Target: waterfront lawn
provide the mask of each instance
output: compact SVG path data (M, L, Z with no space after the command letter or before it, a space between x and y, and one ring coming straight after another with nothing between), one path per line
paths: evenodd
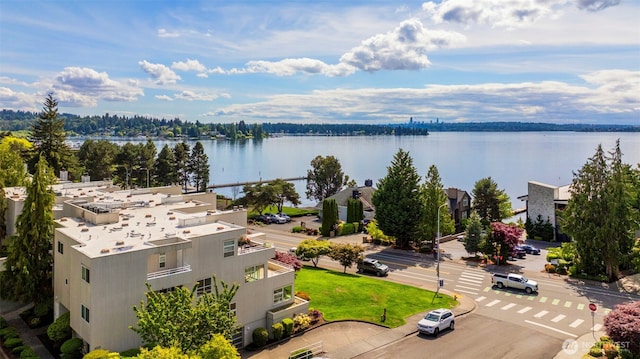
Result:
M310 209L293 207L287 207L283 206L283 213L293 218L296 217L300 217L310 215L318 215L318 210L314 210ZM263 213L277 213L277 206L267 206L263 211ZM250 217L260 215L256 210L251 210L248 215Z
M351 274L308 266L304 266L301 270L296 273L295 285L296 291L306 292L310 298L310 308L320 310L327 321L346 320L360 320L383 325L393 328L406 324L405 318L417 313L439 308L454 308L458 303L449 296L441 294L432 302L434 292L375 278L364 275ZM387 309L385 322L380 321L385 307Z

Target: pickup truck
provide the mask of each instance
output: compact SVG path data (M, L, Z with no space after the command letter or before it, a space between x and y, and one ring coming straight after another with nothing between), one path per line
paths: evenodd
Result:
M492 284L497 286L499 289L507 287L523 290L528 294L530 294L533 292L538 292L538 283L523 276L518 274L514 274L492 273Z

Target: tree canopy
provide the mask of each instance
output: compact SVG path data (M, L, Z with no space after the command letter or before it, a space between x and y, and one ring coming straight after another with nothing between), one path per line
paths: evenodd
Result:
M323 240L311 239L307 239L299 243L296 249L296 255L299 257L306 258L310 259L314 266L316 268L319 261L320 256L329 254L331 250L331 245L329 241Z
M634 195L632 173L629 166L622 163L622 154L618 141L615 148L607 155L601 145L597 146L596 152L574 176L570 189L571 197L561 217L563 230L576 242L578 271L593 275L604 275L612 281L618 277L621 264L629 262L638 221L638 212L633 210Z
M307 171L307 177L306 194L307 198L321 201L339 192L349 181L349 177L344 175L340 162L335 156L316 156L311 162L311 169Z
M331 245L331 249L328 255L331 259L338 261L343 267L343 273L346 273L346 267L352 268L353 263L354 265L364 252L364 247L358 244L346 243L335 243Z
M450 210L448 206L448 198L444 190L438 170L435 165L431 165L425 178L425 182L421 190L423 201L425 207L424 212L424 216L420 232L423 237L421 239L434 241L438 232L438 211L440 216L439 220L440 230L440 235L447 235L453 233L455 228L455 224L450 214ZM437 209L441 207L439 212Z
M484 227L488 227L491 222L499 222L506 218L512 216L513 212L511 208L511 204L510 199L504 190L498 189L498 184L490 177L489 177L478 180L475 184L472 192L473 200L472 207L478 214Z
M420 177L413 165L413 161L408 152L400 149L395 155L391 164L387 169L387 175L378 182L377 189L374 193L372 199L376 209L375 218L378 226L385 234L396 238L396 246L405 248L411 241L419 238L421 223L424 217L424 206L420 192Z
M199 140L193 147L189 161L189 168L191 173L192 181L195 187L197 192L206 192L209 179L209 160L207 155L205 154L203 145Z
M23 209L16 222L17 234L8 241L7 256L5 264L5 270L0 272L0 293L4 298L26 302L41 303L51 298L53 294L52 283L52 271L53 259L51 253L53 247L54 231L54 218L52 209L55 201L55 195L50 186L55 180L55 176L42 155L36 165L35 172L31 181L26 187L27 193Z

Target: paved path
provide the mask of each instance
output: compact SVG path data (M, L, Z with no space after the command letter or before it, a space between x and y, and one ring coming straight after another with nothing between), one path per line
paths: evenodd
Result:
M11 311L0 313L1 316L6 319L9 325L16 328L18 330L19 334L25 345L31 347L41 359L54 359L47 349L42 343L38 337L38 335L46 333L46 327L34 329L30 329L22 319L19 314L32 306L28 305L19 307L11 303L3 302L2 309L8 308ZM9 359L9 357L0 348L0 355L5 359Z

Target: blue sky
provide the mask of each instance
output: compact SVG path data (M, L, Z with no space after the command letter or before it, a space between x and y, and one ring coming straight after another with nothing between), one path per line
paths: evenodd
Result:
M347 123L395 123L413 120L458 122L516 121L562 123L640 124L640 1L620 0L520 0L366 1L139 1L135 0L69 1L1 0L0 5L0 109L40 111L47 92L53 92L60 104L60 111L82 115L120 114L216 123L238 122Z

